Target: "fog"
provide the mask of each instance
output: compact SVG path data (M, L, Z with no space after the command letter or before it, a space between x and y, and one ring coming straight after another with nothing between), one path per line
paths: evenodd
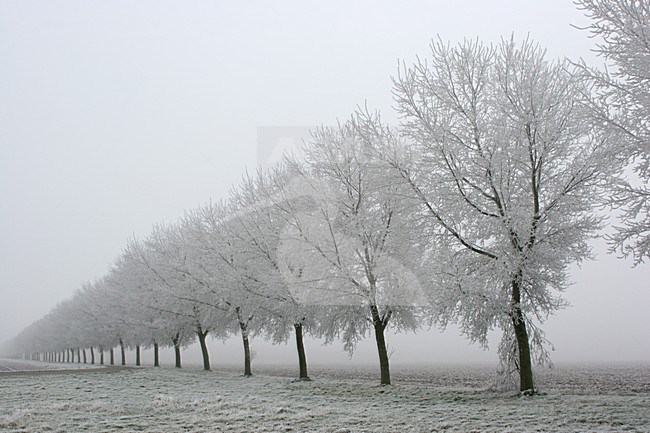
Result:
M40 1L0 2L0 306L0 342L11 338L87 281L103 276L130 236L145 236L156 222L177 220L185 210L226 195L246 171L272 162L284 147L297 147L309 128L347 118L359 104L383 110L385 121L397 122L391 110L391 76L397 73L398 59L407 62L427 55L430 39L438 36L453 43L467 37L496 42L502 37L532 38L548 49L548 55L597 62L590 51L595 42L571 25L585 26L586 20L570 1L477 1L387 2L253 3L141 1ZM572 269L573 286L565 293L572 306L549 319L544 329L557 350L551 355L555 361L649 361L650 298L648 264L631 269L632 263L607 254L603 241L594 241L596 260ZM435 330L414 335L389 336L394 362L496 361L497 333L490 351L468 344L455 327L443 333ZM347 362L348 356L337 342L327 347L310 340L307 348L310 362ZM274 347L255 338L256 362L293 362L293 347ZM241 359L239 341L235 338L224 344L212 341L213 356L225 363ZM374 348L368 339L351 358L356 362L375 362Z

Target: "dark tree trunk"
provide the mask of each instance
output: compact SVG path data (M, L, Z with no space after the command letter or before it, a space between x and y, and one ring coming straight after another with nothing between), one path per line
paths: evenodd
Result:
M77 348L77 363L81 363L81 352L79 348Z
M114 349L112 346L110 349L110 365L114 365Z
M90 349L91 359L91 364L95 364L95 356L93 347L91 345Z
M518 353L518 365L520 380L520 392L526 395L532 395L536 392L534 384L529 339L523 313L520 307L521 303L521 295L520 286L521 276L519 275L512 283L512 321L516 338Z
M159 356L159 347L157 342L154 342L154 367L160 367Z
M181 359L181 349L179 345L175 345L174 347L175 355L175 368L179 368L179 370L182 366Z
M251 360L250 347L247 329L247 324L240 321L240 328L242 336L243 345L244 351L244 376L248 377L252 376L251 367Z
M210 369L210 365L209 354L206 342L206 338L208 334L208 331L203 331L199 326L196 332L198 336L202 352L204 370L209 371Z
M86 349L83 349L82 354L83 352L83 363L86 364L87 364L87 356Z
M100 359L100 365L104 365L104 351L102 347L99 347Z
M119 340L121 352L121 365L124 366L126 365L126 363L125 346L122 339Z
M177 333L172 339L173 345L174 345L175 357L175 368L181 368L181 355L180 338L180 334Z
M299 363L299 380L310 380L309 375L308 377L307 363L303 340L303 330L302 323L299 322L294 324Z
M391 385L389 359L384 334L384 332L388 322L388 318L382 319L376 305L371 305L371 312L375 333L376 342L377 346L380 364L380 377L381 385Z
M140 354L140 346L138 345L136 345L136 366L140 366L141 365Z

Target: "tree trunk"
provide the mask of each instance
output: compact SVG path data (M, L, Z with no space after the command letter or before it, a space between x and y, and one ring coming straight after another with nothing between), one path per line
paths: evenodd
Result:
M100 357L100 365L104 365L104 351L102 347L100 345L99 349Z
M112 346L110 349L110 365L114 365L114 349Z
M91 364L95 364L95 356L93 347L91 345L90 349L91 359Z
M83 363L86 364L87 364L87 356L86 349L83 349L82 354L83 352Z
M159 356L159 347L157 342L154 342L154 367L160 367Z
M521 303L521 295L520 286L521 276L519 275L512 283L512 321L517 342L518 356L518 366L520 378L520 392L525 395L532 395L536 393L533 376L532 365L530 350L529 339L523 313L520 307Z
M245 322L239 321L242 338L244 351L244 376L248 377L252 376L251 367L251 358L249 341L247 329L247 325Z
M126 365L125 346L124 343L122 339L119 340L121 352L121 365L124 366Z
M181 355L180 338L180 334L177 333L172 339L174 347L175 355L175 368L181 368Z
M202 352L203 360L204 370L209 371L210 369L210 365L209 354L206 342L206 338L209 331L203 331L199 326L196 332L198 336Z
M391 385L390 375L389 360L384 334L388 319L383 319L380 317L378 309L376 305L372 305L371 310L379 359L380 363L380 377L381 385Z
M294 324L296 340L299 362L299 380L310 380L307 369L307 363L305 351L303 341L302 323L300 322Z
M77 348L77 363L81 363L81 353L80 348Z
M140 346L138 345L136 345L136 366L140 366L141 365L140 354Z

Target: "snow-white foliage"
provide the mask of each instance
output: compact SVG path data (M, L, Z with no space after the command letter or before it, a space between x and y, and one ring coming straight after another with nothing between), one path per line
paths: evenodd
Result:
M606 63L606 70L589 67L582 62L578 65L584 76L592 86L589 99L595 121L593 125L617 134L621 154L627 157L633 172L630 176L623 175L611 198L611 204L621 210L620 226L616 227L616 233L609 239L613 250L632 257L637 265L650 257L650 3L646 0L576 0L576 4L592 21L587 29L597 42L595 51Z
M541 361L546 360L542 334L532 321L542 322L551 313L565 305L559 294L568 287L567 266L589 257L588 241L602 224L594 208L604 202L603 188L610 184L609 174L616 171L618 162L608 135L592 127L590 113L580 101L586 91L583 82L569 71L569 63L548 61L540 47L528 40L518 45L514 40L505 40L497 46L488 46L476 41L466 41L455 48L441 41L432 43L430 58L403 68L396 79L394 92L405 134L410 140L407 162L388 144L378 149L399 180L408 186L412 197L418 201L417 213L427 214L439 234L435 239L440 251L447 250L434 265L438 267L437 281L448 292L442 296L450 319L456 319L470 339L486 344L487 331L496 326L510 334L523 319L530 334L529 342ZM501 351L503 361L513 360L512 335L504 339ZM361 126L370 131L371 120ZM522 349L520 341L513 354Z
M423 324L418 312L422 307L423 298L419 281L413 270L419 267L422 259L421 246L411 235L413 229L408 216L393 188L384 183L385 177L373 158L370 145L357 132L350 122L334 128L320 128L314 134L312 142L304 150L306 163L288 159L287 163L293 186L299 194L293 194L294 205L279 246L280 264L289 282L289 287L294 297L304 304L325 307L329 313L319 325L319 333L329 339L341 337L346 348L351 351L358 339L362 337L376 324L393 325L401 329L414 330Z

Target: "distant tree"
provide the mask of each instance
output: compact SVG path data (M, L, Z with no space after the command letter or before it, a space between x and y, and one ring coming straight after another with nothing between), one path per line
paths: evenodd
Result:
M161 280L161 276L152 271L151 264L155 259L151 254L146 251L142 243L135 239L131 239L113 267L108 273L107 278L122 301L125 323L131 330L129 340L136 350L136 364L139 365L139 351L141 347L146 348L159 345L166 346L173 343L175 354L175 366L181 369L181 348L193 342L196 338L193 319L181 313L174 310L177 304L176 300L167 293L167 288Z
M208 334L220 335L223 328L224 313L220 305L215 300L209 284L197 277L196 269L201 264L191 256L191 242L185 229L179 223L175 225L158 225L143 242L146 253L145 265L157 283L162 295L163 304L156 307L183 318L191 320L194 326L194 331L199 341L203 359L203 366L205 370L211 370L207 340Z
M400 181L410 189L411 198L420 202L414 213L428 216L435 234L432 239L437 246L437 283L447 291L442 298L449 300L447 315L459 321L463 330L472 340L487 344L487 332L496 325L505 331L499 350L503 362L519 372L519 390L524 393L535 393L531 356L536 353L538 362L546 361L543 332L535 324L566 304L559 295L568 285L567 266L590 257L589 241L601 226L602 219L593 208L604 203L603 190L610 181L609 174L619 169L608 136L592 127L591 118L581 101L586 90L580 78L570 73L567 63L546 60L543 50L529 40L519 45L510 39L495 47L469 40L453 48L440 41L431 44L431 57L401 70L393 83L398 112L402 116L404 132L412 144L403 149L386 147L378 149ZM370 118L359 126L369 135L378 130Z
M610 238L611 251L617 251L626 256L632 256L636 265L650 258L650 3L646 0L578 0L574 3L593 21L587 28L597 41L595 52L606 61L608 68L603 70L588 67L583 63L579 64L584 77L592 84L592 92L589 96L596 127L615 130L621 145L621 154L627 158L633 171L632 180L625 176L617 183L610 203L621 210L621 224Z

